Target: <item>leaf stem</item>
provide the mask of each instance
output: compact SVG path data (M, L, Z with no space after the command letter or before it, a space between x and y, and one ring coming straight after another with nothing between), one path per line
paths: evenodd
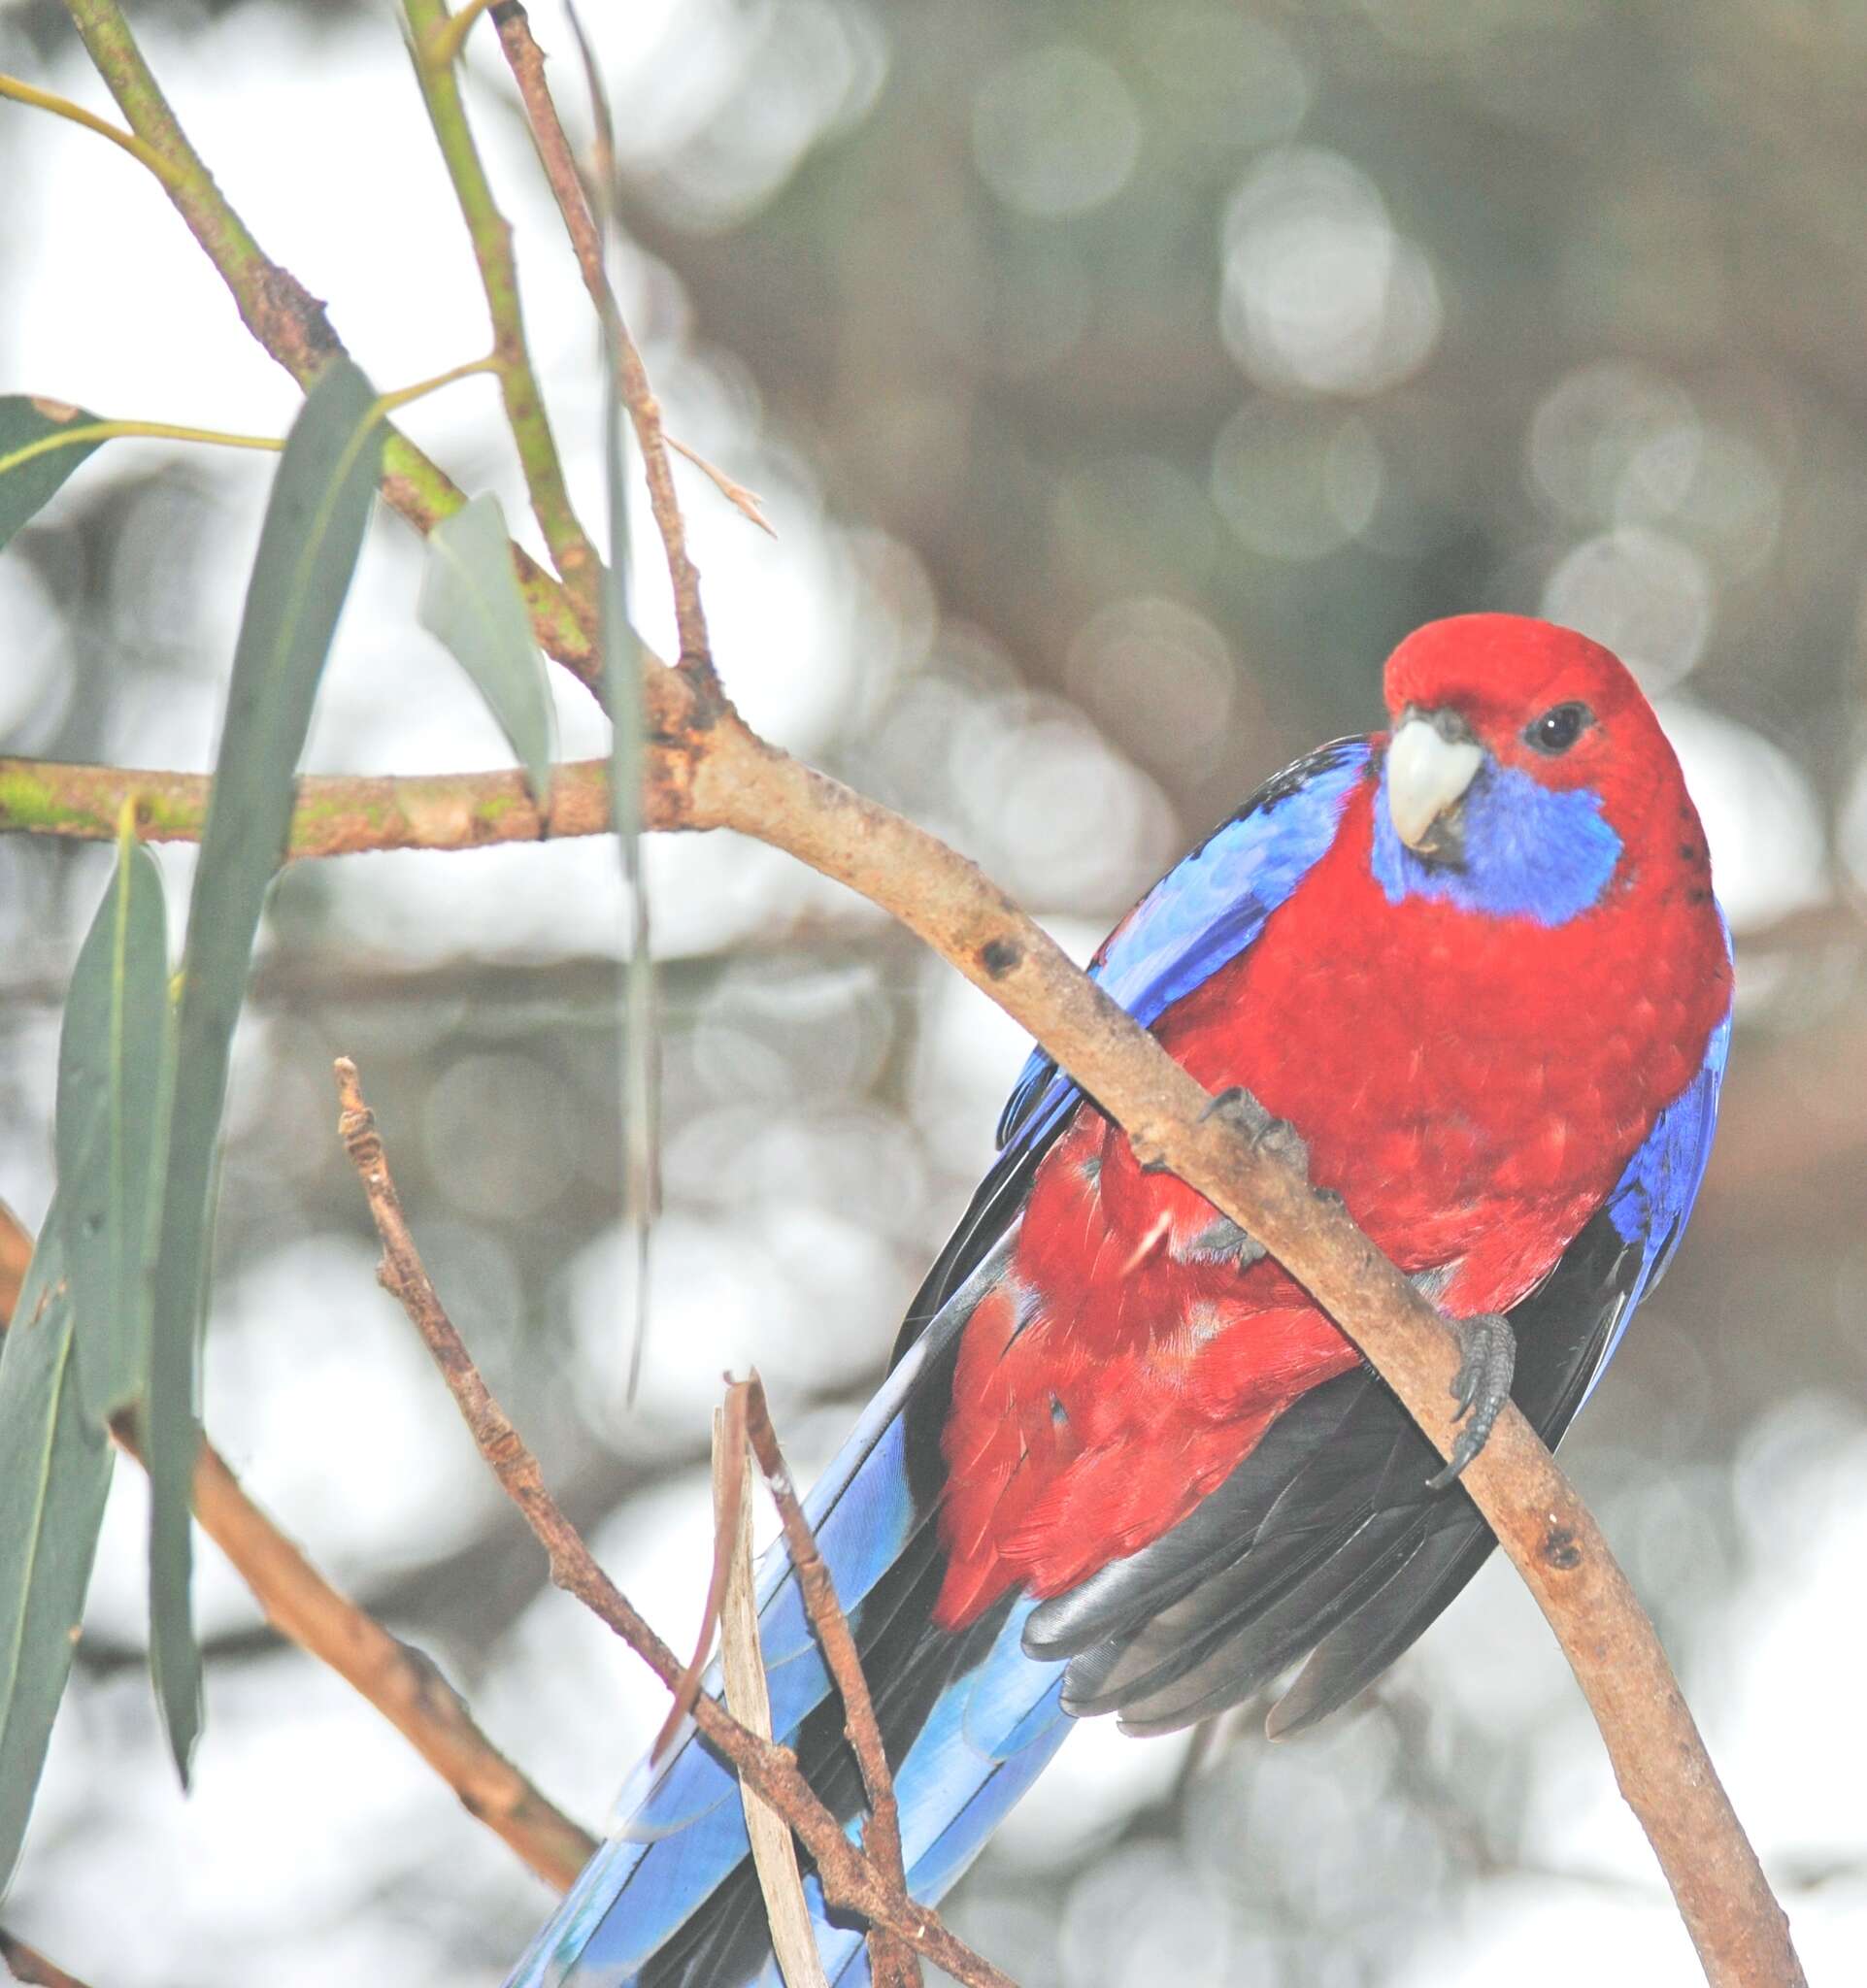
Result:
M375 405L379 416L397 410L462 379L481 374L498 373L500 366L496 356L488 355L457 366L430 378L381 395Z
M283 438L245 434L161 422L127 419L108 419L60 430L0 456L0 477L31 460L65 447L123 438L162 439L251 450L281 452L285 445ZM468 376L497 371L497 361L489 356L457 366L440 375L381 396L376 404L379 414L385 414Z
M468 0L468 4L452 17L444 18L423 43L417 44L422 63L438 68L450 66L456 58L473 24L493 0Z
M8 75L0 74L0 96L46 111L102 136L129 154L172 190L176 188L182 177L177 168L152 146L70 100Z
M281 438L242 434L152 421L108 419L59 430L0 456L0 475L4 475L40 456L65 447L120 438L144 438L171 440L253 450L282 451L284 444Z

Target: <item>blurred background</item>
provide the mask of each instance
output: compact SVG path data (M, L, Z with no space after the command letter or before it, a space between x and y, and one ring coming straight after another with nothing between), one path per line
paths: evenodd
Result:
M1081 955L1176 853L1299 750L1378 721L1382 658L1420 619L1481 606L1545 613L1616 646L1658 703L1703 812L1739 948L1740 1022L1722 1135L1691 1239L1564 1454L1659 1623L1817 1980L1856 1979L1867 1929L1858 1576L1867 1559L1867 1059L1862 550L1867 532L1867 27L1854 10L1759 1L1328 0L1251 7L1111 0L1004 8L949 0L643 0L591 12L626 156L625 300L676 434L766 497L775 545L681 472L725 682L752 721L972 852ZM677 1644L692 1635L705 1579L707 1422L721 1367L758 1362L802 1475L827 1459L882 1368L901 1309L988 1157L991 1123L1026 1045L991 1007L866 908L762 847L713 836L650 848L663 1002L667 1184L640 1403L631 1411L617 1205L615 854L597 843L303 865L277 891L236 1062L205 1419L253 1493L339 1581L446 1669L498 1742L592 1827L661 1713L648 1674L547 1580L373 1273L365 1211L334 1136L331 1057L358 1058L429 1263L471 1344L616 1576ZM1084 1729L956 1897L955 1924L1029 1988L1235 1983L1336 1988L1699 1978L1557 1650L1509 1569L1495 1562L1373 1695L1313 1737L1273 1749L1245 1718L1190 1745ZM75 1674L8 1921L98 1987L496 1982L550 1900L346 1687L272 1637L211 1545L200 1552L210 1720L188 1801L173 1785L144 1674L141 1473L119 1469ZM479 285L388 6L250 0L134 9L153 67L227 194L387 388L484 349ZM120 441L82 470L0 564L0 751L165 767L207 767L270 463ZM153 182L88 134L0 106L0 385L143 417L283 433L298 395L257 348ZM413 615L419 547L383 514L346 614L313 739L317 769L411 773L506 762L494 723ZM0 843L0 1194L35 1226L47 1204L58 1007L108 854L17 838ZM531 334L577 496L600 523L600 392L589 318L490 34L468 43L469 107L518 240ZM525 510L486 381L408 410L408 425L464 484ZM0 3L0 67L108 110L59 6ZM585 128L573 44L551 0L534 17L574 126ZM563 753L603 749L593 705L559 674ZM665 643L672 615L650 543L636 558L643 622ZM160 854L179 930L191 853Z

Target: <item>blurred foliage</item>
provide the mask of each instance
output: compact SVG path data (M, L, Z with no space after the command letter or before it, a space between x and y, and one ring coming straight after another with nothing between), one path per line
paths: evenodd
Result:
M756 722L954 838L1083 949L1185 843L1296 751L1376 720L1381 658L1418 620L1474 606L1550 612L1619 646L1658 698L1703 807L1740 943L1741 1024L1723 1133L1692 1238L1565 1454L1656 1614L1817 1975L1867 1938L1867 1832L1824 1787L1867 1737L1844 1653L1867 1484L1860 1179L1867 1165L1861 581L1867 526L1866 26L1845 7L1429 0L1288 5L690 0L599 17L625 149L626 299L676 432L766 496L783 539L768 554L695 477L684 481L727 684ZM642 1409L620 1408L611 870L593 849L350 859L287 875L236 1057L207 1419L265 1501L394 1628L434 1652L510 1750L593 1820L655 1719L655 1694L554 1598L372 1285L361 1211L331 1131L330 1056L361 1063L431 1267L473 1347L617 1573L678 1641L697 1612L706 1414L721 1365L757 1358L801 1469L828 1456L979 1167L1021 1044L910 944L767 852L711 840L650 849L664 969L667 1194ZM1289 1749L1228 1729L1201 1756L1085 1732L967 1885L955 1919L1030 1988L1179 1981L1328 1983L1692 1977L1691 1962L1540 1622L1495 1567L1362 1709ZM118 1490L17 1910L22 1932L112 1981L491 1977L539 1915L537 1889L205 1568L211 1733L185 1811L167 1788L142 1685L134 1490ZM236 465L93 464L8 554L0 746L62 757L206 765L256 487ZM330 148L322 267L269 225L268 247L381 343L466 247L421 179L424 134L391 27L374 9L249 1L138 11L184 119L242 91L287 133L279 155L209 156L236 199L282 203L296 143ZM386 526L371 542L314 739L322 765L413 770L495 759L501 745L407 629L419 560ZM10 842L0 871L16 948L0 1011L0 1192L36 1218L45 1200L56 1004L104 873L101 853ZM594 421L575 290L489 40L475 33L469 100L519 233L545 381L574 472ZM42 273L78 194L49 182L50 135L0 117L0 259ZM57 6L0 7L0 64L85 87ZM60 294L10 289L0 385L128 406L89 379L17 378L27 319L61 318ZM231 314L175 305L202 368L231 348ZM470 488L497 479L486 427L440 438ZM575 691L558 699L566 751L601 749ZM272 83L284 62L321 92L310 113ZM347 284L338 237L383 255Z

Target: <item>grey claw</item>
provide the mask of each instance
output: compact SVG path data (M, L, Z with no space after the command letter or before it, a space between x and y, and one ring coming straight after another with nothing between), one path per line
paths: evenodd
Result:
M1249 1140L1254 1148L1271 1153L1308 1176L1309 1147L1293 1125L1273 1115L1247 1088L1234 1085L1217 1094L1200 1116L1201 1120L1218 1115Z
M1224 1262L1241 1271L1265 1258L1268 1253L1264 1245L1227 1216L1219 1215L1187 1244L1175 1250L1184 1260L1198 1262Z
M1498 1314L1482 1314L1468 1320L1450 1320L1464 1345L1464 1354L1450 1390L1458 1406L1454 1419L1464 1422L1447 1465L1427 1480L1427 1488L1438 1491L1451 1485L1482 1450L1510 1394L1516 1364L1516 1337L1506 1318Z

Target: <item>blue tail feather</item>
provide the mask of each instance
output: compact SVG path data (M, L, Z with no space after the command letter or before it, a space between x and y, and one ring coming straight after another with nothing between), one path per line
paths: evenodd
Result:
M896 1781L911 1885L929 1904L954 1880L1059 1742L1068 1721L1059 1705L1061 1664L1025 1657L1019 1639L1031 1604L1020 1602L960 1638L932 1629L926 1615L939 1572L924 1466L929 1439L936 1444L950 1388L943 1356L1003 1258L995 1250L895 1369L844 1448L805 1501L820 1548L864 1649L883 1641L888 1661L872 1673ZM507 1988L624 1988L641 1978L733 1988L764 1978L770 1952L755 1949L763 1918L709 1944L700 1915L713 1898L717 1915L758 1910L739 1872L750 1850L736 1780L688 1727L511 1976ZM815 1779L832 1767L810 1753L832 1745L849 1785L838 1721L827 1717L830 1684L782 1541L765 1554L759 1575L760 1625L777 1735L799 1749ZM806 1882L827 1972L836 1980L867 1980L861 1932L831 1925L814 1875ZM675 1938L694 1959L654 1958Z

